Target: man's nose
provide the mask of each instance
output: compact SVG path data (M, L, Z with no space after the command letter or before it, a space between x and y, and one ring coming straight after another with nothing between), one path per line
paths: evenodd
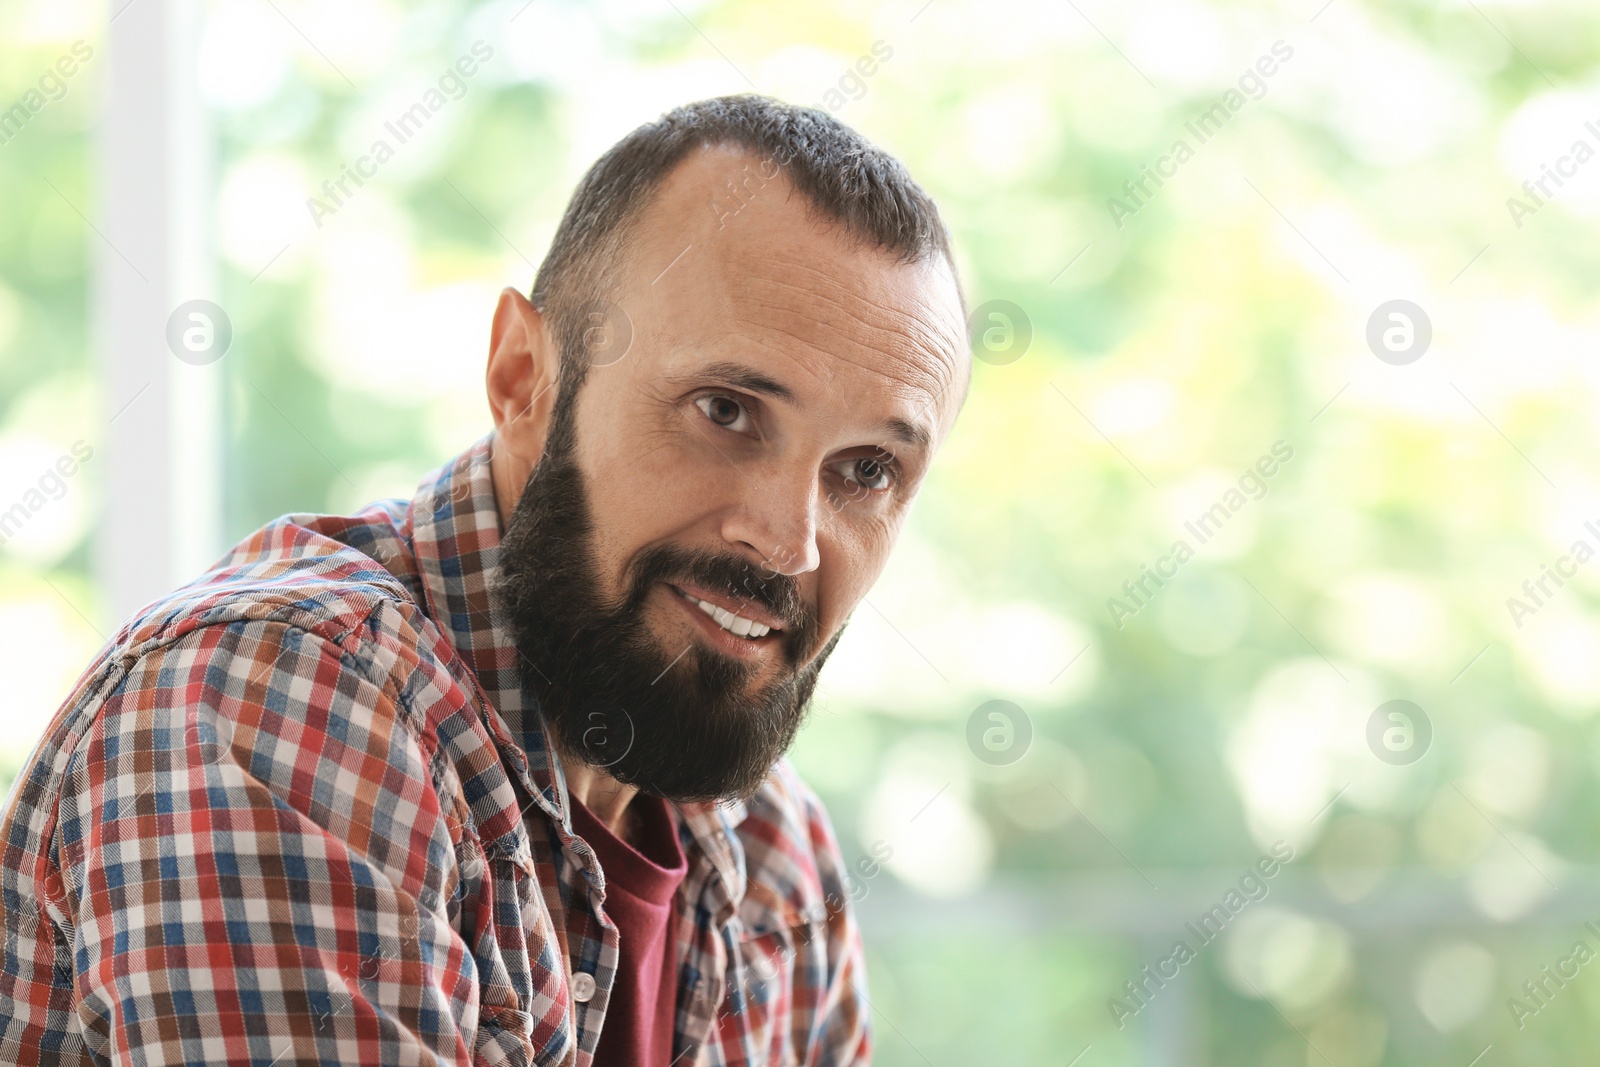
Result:
M729 543L753 553L762 567L769 572L794 576L816 569L820 563L817 542L817 515L822 502L818 478L814 470L804 473L790 470L746 471L740 485L740 498L724 519L722 534Z

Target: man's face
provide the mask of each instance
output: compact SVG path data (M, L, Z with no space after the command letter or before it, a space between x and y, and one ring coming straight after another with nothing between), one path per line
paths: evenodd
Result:
M749 793L792 739L822 662L885 563L934 452L952 425L969 373L957 290L942 258L906 265L814 221L803 198L756 158L708 150L676 169L630 235L618 301L633 334L625 357L592 367L572 403L570 447L546 450L507 527L505 577L528 677L564 747L647 791L686 800Z

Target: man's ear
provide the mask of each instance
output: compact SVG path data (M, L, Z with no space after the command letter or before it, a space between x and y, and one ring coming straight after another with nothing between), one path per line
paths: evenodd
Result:
M531 464L542 454L559 380L559 358L556 344L547 331L545 317L521 292L507 287L500 295L493 319L486 377L487 394L499 439Z
M558 348L547 327L546 317L518 290L506 287L500 295L493 318L489 356L486 371L486 392L496 428L494 467L496 487L504 513L508 512L505 496L509 491L513 504L543 453L557 396L560 369Z

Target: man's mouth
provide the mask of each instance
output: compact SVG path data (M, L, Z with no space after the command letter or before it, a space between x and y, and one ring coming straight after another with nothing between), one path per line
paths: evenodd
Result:
M756 641L770 634L782 634L782 628L774 617L753 605L746 607L719 595L716 599L723 603L717 603L698 594L704 592L712 596L708 591L696 590L692 592L676 585L670 585L674 592L696 607L723 630L737 637L750 641ZM760 614L760 619L749 617Z

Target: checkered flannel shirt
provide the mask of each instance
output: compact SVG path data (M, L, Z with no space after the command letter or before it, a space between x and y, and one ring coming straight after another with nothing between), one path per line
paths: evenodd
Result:
M123 627L82 677L18 777L0 815L0 1062L141 1065L590 1064L606 1015L618 959L618 931L604 911L605 879L592 851L571 830L565 780L486 584L499 553L500 525L489 469L492 435L424 481L413 501L381 501L352 516L287 515L251 535L198 580L147 607ZM824 809L784 761L747 803L678 806L672 815L690 864L677 900L675 1065L864 1064L871 1048L862 952L838 847Z

